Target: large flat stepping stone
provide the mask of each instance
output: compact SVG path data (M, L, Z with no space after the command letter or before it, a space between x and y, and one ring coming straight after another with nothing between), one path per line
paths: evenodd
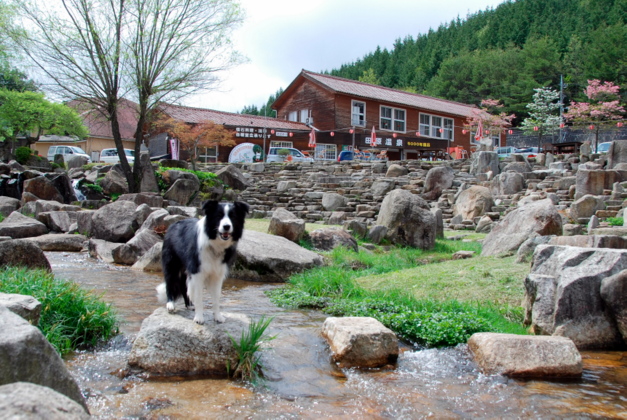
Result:
M366 317L330 317L325 320L322 329L322 334L330 345L333 360L341 367L355 367L366 368L379 367L396 362L399 352L398 340L395 334L374 318Z
M481 370L486 374L500 374L513 377L580 377L583 369L582 358L573 341L566 337L554 336L539 336L491 333L477 333L472 335L468 341L468 346Z

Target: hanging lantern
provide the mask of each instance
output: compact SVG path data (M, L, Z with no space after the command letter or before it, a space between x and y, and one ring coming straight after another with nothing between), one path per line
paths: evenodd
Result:
M619 122L616 124L618 128L623 127L624 123L623 122Z
M289 132L289 137L293 137L293 132Z
M416 134L417 137L420 137L421 135L419 131L417 131Z
M564 128L565 126L565 124L564 123L560 123L559 127L560 125L560 128Z
M397 133L393 133L393 138L396 138L397 137Z
M275 134L275 130L273 129L270 131L273 136Z
M489 135L490 133L490 131L489 130L485 130L485 134Z
M509 129L511 130L508 130L508 134L511 135L513 134L513 130Z
M353 134L354 133L354 129L351 128L349 131L350 134Z
M592 130L596 127L594 125L590 125L588 128L591 130Z
M443 129L441 128L437 131L439 131L439 133L443 133Z
M332 136L333 138L335 134L332 130L330 133L331 138Z
M534 126L533 130L535 131L539 131L539 127L538 126Z
M464 134L464 135L468 133L468 130L464 129L462 130L462 134Z

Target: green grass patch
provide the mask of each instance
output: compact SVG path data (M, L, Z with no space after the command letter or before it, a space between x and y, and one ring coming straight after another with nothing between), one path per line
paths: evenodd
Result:
M618 226L622 227L624 224L624 219L621 217L609 217L608 216L607 221L610 226Z
M101 341L105 341L118 333L117 318L110 304L105 303L93 293L80 288L77 284L69 281L56 280L52 274L44 270L31 270L23 268L5 267L0 270L0 291L6 293L13 293L33 296L41 302L42 307L39 328L47 339L59 353L63 355L75 350L93 347Z
M331 316L369 316L377 319L407 341L416 345L429 347L450 346L466 342L471 335L477 332L498 332L525 334L521 304L524 293L523 281L529 270L528 264L516 264L512 258L505 259L477 257L464 260L451 260L452 253L460 250L481 251L481 245L476 242L453 241L444 239L436 241L436 247L429 251L407 248L395 248L388 252L353 252L340 247L326 254L330 263L326 266L317 268L292 276L287 287L269 292L271 298L278 306L320 309Z
M259 351L262 343L273 340L276 336L267 336L266 330L272 321L273 317L267 318L263 315L259 321L251 321L248 330L243 330L239 341L235 340L232 336L229 336L237 352L238 360L236 365L231 373L231 367L227 365L228 371L233 377L241 377L242 379L250 381L254 383L259 377L262 367L260 360Z

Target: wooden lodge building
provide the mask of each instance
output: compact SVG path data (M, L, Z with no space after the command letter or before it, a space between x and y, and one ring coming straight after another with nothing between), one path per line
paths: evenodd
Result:
M233 131L236 144L252 143L257 150L267 153L270 147L289 147L309 152L317 160L335 160L342 150L369 150L378 153L384 150L390 160L427 159L436 159L444 157L447 150L455 158L467 156L475 143L471 133L465 127L466 121L475 107L469 105L303 70L271 106L277 111L277 118L232 113L167 104L161 105L161 111L173 118L192 124L210 120ZM200 151L198 160L208 162L228 162L233 148L221 146ZM159 136L150 140L149 148L152 156L169 154L169 141ZM314 151L308 145L312 128L316 134L316 146ZM371 146L370 142L373 125L376 133L376 147ZM495 137L494 144L500 146L500 138Z

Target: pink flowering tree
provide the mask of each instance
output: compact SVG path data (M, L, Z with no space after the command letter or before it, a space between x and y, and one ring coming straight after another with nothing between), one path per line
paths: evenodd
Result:
M474 131L479 137L478 141L485 137L489 138L494 134L500 134L510 127L512 121L515 117L515 114L508 115L500 109L504 107L499 100L491 99L485 99L481 101L481 108L476 108L471 110L471 114L466 121L466 126L470 131Z
M591 130L594 135L594 150L597 149L599 132L603 129L608 129L614 127L616 123L624 118L625 108L619 104L619 86L615 85L611 82L602 82L598 80L588 80L588 85L584 92L591 102L572 102L568 112L564 114L564 119L569 122L575 127L587 128Z

